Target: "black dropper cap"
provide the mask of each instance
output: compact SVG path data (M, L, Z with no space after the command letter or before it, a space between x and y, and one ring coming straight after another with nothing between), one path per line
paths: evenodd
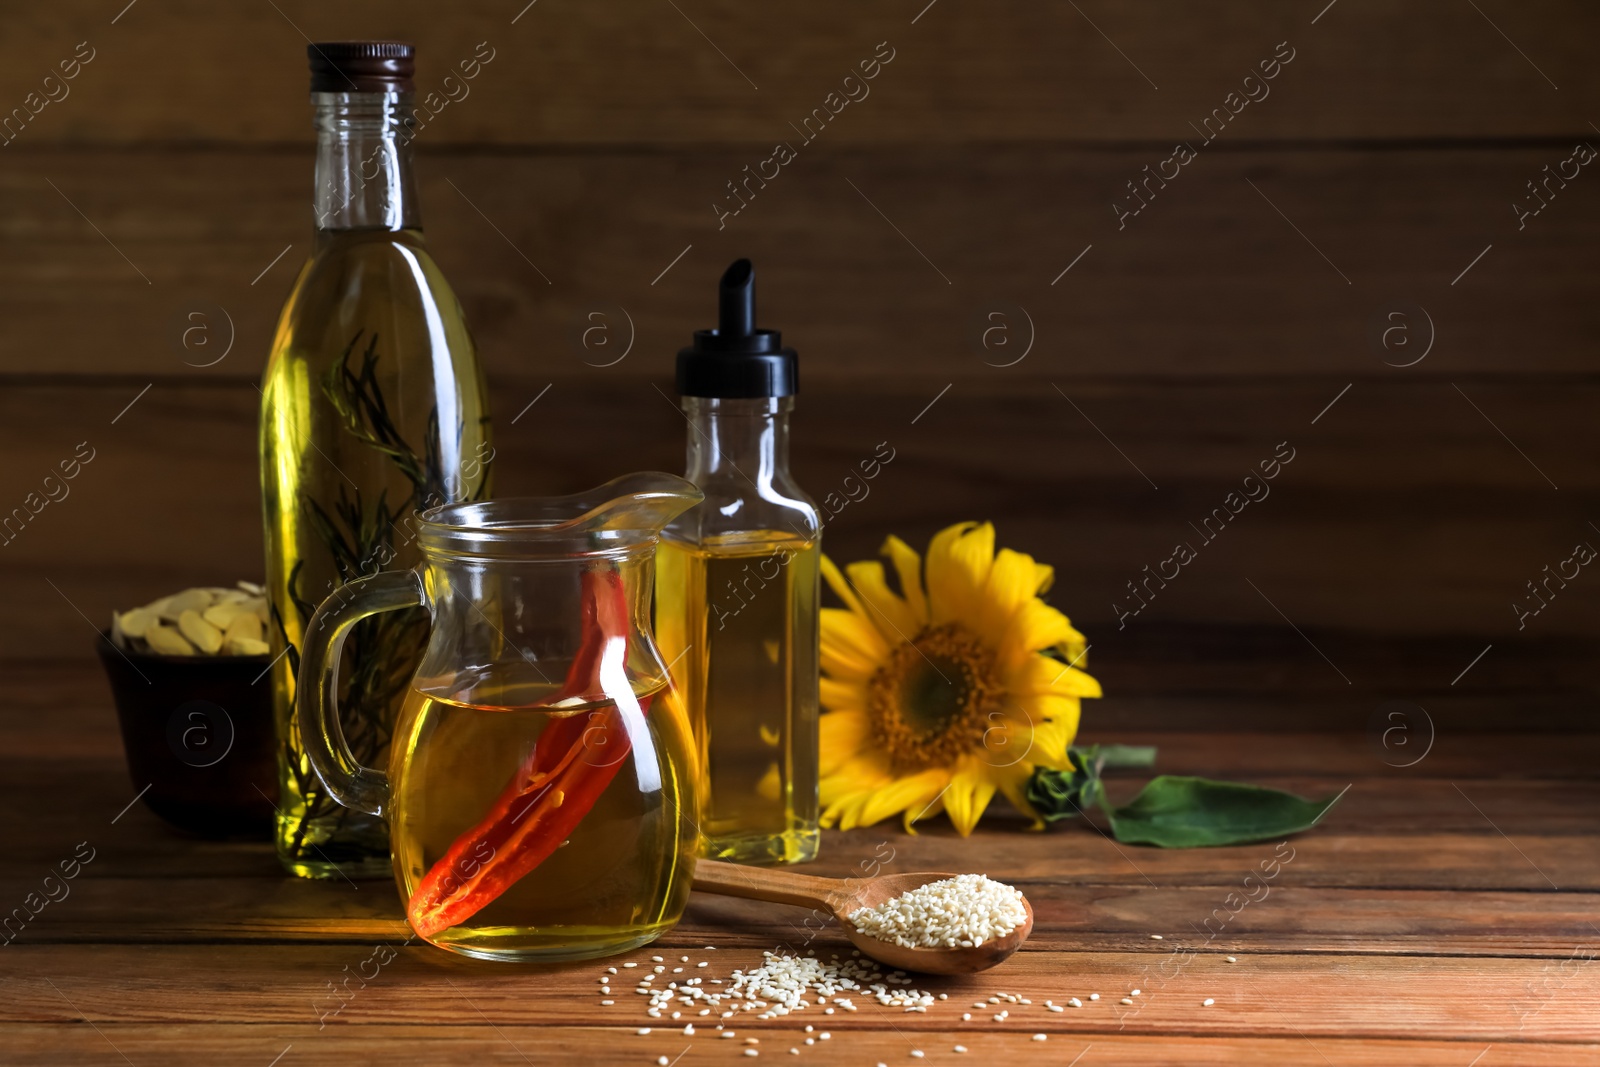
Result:
M680 395L714 398L767 398L793 395L798 389L797 355L793 349L782 347L781 331L755 328L755 276L751 260L740 259L731 264L722 277L719 288L719 326L715 329L695 331L694 344L679 351L677 358L677 388Z

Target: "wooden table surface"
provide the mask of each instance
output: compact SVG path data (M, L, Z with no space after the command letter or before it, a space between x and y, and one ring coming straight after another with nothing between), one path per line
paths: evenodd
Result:
M1025 888L1038 919L1025 950L990 975L915 983L949 999L910 1014L863 999L857 1011L737 1024L738 1039L721 1040L708 1018L691 1035L649 1019L626 982L604 1007L597 980L608 966L658 955L707 979L757 964L763 950L805 942L804 913L697 895L681 925L654 946L617 959L546 968L485 964L412 943L390 882L308 882L284 876L267 844L195 842L169 831L133 799L103 681L89 664L10 669L0 766L4 906L20 905L48 871L87 841L95 854L69 888L0 950L0 1063L297 1065L352 1062L653 1064L746 1062L747 1046L769 1061L864 1065L996 1059L1090 1067L1122 1063L1502 1065L1600 1063L1600 856L1595 847L1600 736L1441 731L1427 759L1410 768L1387 767L1362 734L1122 733L1116 740L1160 745L1159 769L1249 779L1316 795L1350 789L1322 826L1287 843L1177 852L1119 845L1076 822L1039 835L998 820L963 842L941 823L912 838L893 824L826 838L818 873L849 874L864 859L892 854L888 870L979 869ZM973 1003L1001 992L1025 998L1000 1023ZM831 928L811 942L821 955L848 949ZM1246 876L1276 855L1277 877L1245 885ZM1052 1014L1043 1004L1073 997L1085 1006Z

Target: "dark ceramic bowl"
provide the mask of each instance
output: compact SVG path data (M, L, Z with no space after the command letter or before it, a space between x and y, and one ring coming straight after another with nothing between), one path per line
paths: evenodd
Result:
M177 828L207 837L248 836L269 839L277 796L276 749L268 656L171 656L118 649L104 633L96 646L111 685L133 787L152 811Z

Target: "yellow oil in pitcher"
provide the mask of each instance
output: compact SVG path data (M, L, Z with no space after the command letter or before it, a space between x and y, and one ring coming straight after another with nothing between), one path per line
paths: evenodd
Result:
M508 691L484 686L450 699L435 695L449 684L410 690L393 743L391 828L395 868L413 926L427 941L458 952L494 959L561 960L612 954L650 941L677 921L689 893L696 836L691 743L680 703L665 685L627 699L550 707L531 686ZM541 817L571 815L564 823Z

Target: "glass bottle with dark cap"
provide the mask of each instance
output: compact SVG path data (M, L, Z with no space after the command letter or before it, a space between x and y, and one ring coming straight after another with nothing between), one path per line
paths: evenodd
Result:
M485 381L459 303L424 244L411 170L413 46L397 42L331 42L308 46L317 142L312 249L282 310L262 384L260 451L281 791L277 828L278 856L291 872L308 877L387 876L390 868L387 830L380 819L338 805L314 773L300 744L294 693L307 626L315 607L355 578L418 563L415 514L426 507L487 497L491 451ZM344 736L362 764L384 766L395 716L428 636L428 616L421 608L383 615L359 624L346 640L338 696Z
M688 422L687 478L704 492L705 501L676 519L663 535L657 558L656 637L687 709L701 761L702 855L752 864L794 863L815 859L819 845L819 572L821 525L818 509L789 473L789 417L798 387L797 356L777 331L755 327L755 271L749 260L740 259L721 277L718 327L695 332L694 344L677 354L677 386Z

